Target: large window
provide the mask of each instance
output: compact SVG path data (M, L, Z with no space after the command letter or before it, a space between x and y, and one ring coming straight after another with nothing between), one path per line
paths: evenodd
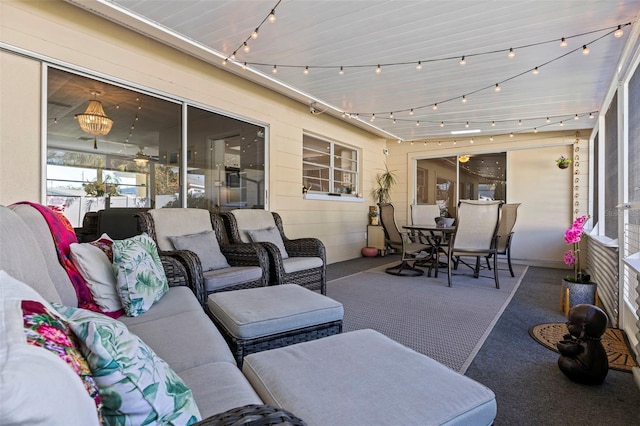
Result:
M187 106L188 140L183 141L182 109L186 102L162 97L101 80L50 67L48 71L47 92L47 204L63 212L75 228L81 226L85 212L115 207L198 207L215 211L234 208L262 208L264 204L264 161L266 128L192 106ZM187 188L181 187L181 175L187 171ZM88 113L84 128L80 126L83 115ZM101 127L101 121L105 121L109 125ZM104 113L107 119L95 116ZM182 154L186 142L186 156Z
M303 138L303 189L311 193L339 194L343 196L350 196L355 197L359 192L358 172L359 166L358 151L348 146L305 134Z

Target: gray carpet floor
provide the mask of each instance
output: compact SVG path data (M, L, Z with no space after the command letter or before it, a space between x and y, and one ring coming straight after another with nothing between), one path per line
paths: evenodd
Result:
M452 369L463 373L513 295L526 269L523 265L515 267L515 278L501 272L500 289L496 289L492 274L485 270L479 279L473 279L470 269L459 267L460 274L453 277L452 287L448 287L447 275L441 272L437 278L425 275L413 277L391 275L384 272L385 267L395 265L396 262L327 282L327 295L343 304L345 311L343 325L344 331L369 328L376 330L397 341L446 365Z
M559 302L561 281L567 271L545 268L529 267L516 292L464 374L490 387L496 394L498 409L495 425L572 425L590 426L595 425L640 425L640 391L633 381L633 374L610 370L604 383L599 386L579 385L568 380L557 367L558 354L535 342L527 332L531 326L545 322L564 321ZM333 280L399 260L398 255L372 258L360 258L328 265L327 272L328 280Z

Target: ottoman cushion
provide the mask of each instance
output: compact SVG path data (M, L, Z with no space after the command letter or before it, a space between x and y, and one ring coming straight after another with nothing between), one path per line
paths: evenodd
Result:
M208 306L211 313L214 317L232 336L242 339L250 339L274 334L286 331L339 320L343 319L343 308L342 304L332 299L295 284L284 284L275 286L263 287L210 294L208 300Z
M495 393L481 384L372 330L358 330L290 346L248 355L244 358L243 372L264 402L291 411L310 425L454 425L460 424L491 425L496 415Z

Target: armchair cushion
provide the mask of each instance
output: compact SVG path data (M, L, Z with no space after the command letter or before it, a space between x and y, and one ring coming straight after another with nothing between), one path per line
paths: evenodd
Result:
M287 252L281 235L279 231L275 226L272 226L264 229L246 230L252 242L270 242L276 245L280 251L283 259L287 259L289 256Z
M204 272L205 288L208 293L233 286L239 284L251 282L261 279L263 271L260 266L234 266L228 268L220 269Z
M225 256L221 252L219 244L214 231L205 231L199 233L176 236L170 236L169 238L176 250L189 250L194 252L200 260L203 272L221 269L230 267Z
M148 235L143 234L124 240L116 240L113 245L114 261L114 270L117 270L117 290L126 314L130 316L136 316L145 312L168 291L168 282L154 242Z

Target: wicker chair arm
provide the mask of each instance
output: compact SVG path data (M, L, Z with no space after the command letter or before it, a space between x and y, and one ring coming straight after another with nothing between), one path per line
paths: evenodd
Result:
M220 246L221 252L226 258L230 266L259 266L262 270L262 281L264 286L268 285L270 274L270 267L269 256L266 249L261 244L255 243L243 243L239 244L232 244Z
M326 252L324 244L318 238L300 238L298 239L287 239L283 240L286 249L288 254L293 257L302 257L306 256L311 257L321 257L324 263L326 259Z
M209 417L194 424L194 426L236 426L247 425L256 426L279 425L284 424L294 426L307 426L304 421L285 409L267 405L250 404L245 406L237 407Z
M160 259L168 281L169 287L182 286L189 286L189 277L186 269L182 263L174 256L160 255Z
M194 252L187 250L176 250L174 251L159 251L159 255L162 257L172 257L180 263L186 272L188 279L189 286L202 306L206 306L207 300L207 295L205 290L203 273L201 263L198 257Z

